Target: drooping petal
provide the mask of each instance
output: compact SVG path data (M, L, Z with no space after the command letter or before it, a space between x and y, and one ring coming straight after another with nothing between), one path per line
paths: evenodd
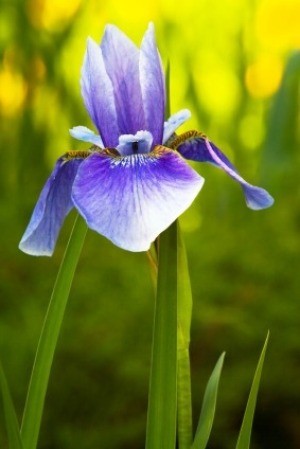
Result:
M71 195L71 188L78 168L83 159L73 159L69 161L60 158L57 162L53 171L43 188L32 215L31 219L18 247L24 252L32 255L41 256L52 256L60 229L65 218L73 206Z
M82 69L81 83L82 93L85 105L93 121L99 132L106 147L115 147L118 142L118 137L120 134L116 109L113 85L106 71L101 49L90 37L87 44L87 48Z
M265 190L247 183L240 175L234 166L220 150L206 138L194 132L194 136L187 140L179 144L176 148L181 155L187 159L202 162L208 162L213 164L224 170L225 172L240 184L244 192L246 203L248 207L254 210L264 209L271 206L274 202L274 200L270 194Z
M122 32L116 27L112 25L106 25L105 32L101 44L102 53L107 73L112 83L118 120L120 134L134 134L138 131L145 128L144 112L139 77L139 50L135 44Z
M163 136L163 129L165 105L165 81L160 56L156 45L153 24L151 23L148 28L143 39L140 51L140 59L139 63L140 69L140 80L145 118L145 129L150 131L153 137L153 141L154 145L161 144Z
M177 129L180 126L191 117L191 112L187 109L183 109L172 115L171 116L168 120L164 122L163 139L163 144L165 144L168 140L174 133Z
M118 246L131 251L145 251L149 249L151 242L181 214L188 208L202 187L204 180L175 152L164 147L156 147L155 151L148 154L140 154L124 157L112 157L101 154L94 154L85 160L80 167L74 182L72 195L74 203L91 228L105 236Z
M93 131L88 128L84 126L76 126L69 130L71 136L78 140L91 143L101 148L105 147L104 146L103 142L100 136L100 135L95 134Z
M118 152L123 156L131 155L137 153L142 154L149 153L151 149L153 138L150 132L146 131L138 131L135 135L127 134L119 137L119 144L117 147Z

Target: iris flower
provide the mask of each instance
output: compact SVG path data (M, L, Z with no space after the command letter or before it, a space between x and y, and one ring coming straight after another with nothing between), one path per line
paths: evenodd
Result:
M88 226L124 249L132 251L146 251L159 234L190 206L202 187L204 180L185 160L208 162L222 169L241 185L248 206L252 209L262 209L272 205L273 199L267 192L246 182L222 152L202 134L196 131L191 131L178 136L174 131L191 116L185 108L164 121L164 115L166 99L164 74L159 53L155 42L154 27L150 23L139 48L115 26L107 25L100 46L89 38L81 75L81 90L85 106L98 132L94 132L83 126L77 126L69 131L74 138L93 144L87 151L71 151L59 158L39 197L28 226L19 245L21 250L32 255L52 255L60 229L67 214L75 207L85 220Z

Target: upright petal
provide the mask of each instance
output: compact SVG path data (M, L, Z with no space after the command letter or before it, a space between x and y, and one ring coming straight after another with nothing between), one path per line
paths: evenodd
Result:
M145 118L145 128L152 133L154 145L161 144L163 137L163 130L165 106L165 81L160 56L156 45L153 24L151 23L148 28L143 39L140 51L140 80Z
M194 170L189 167L179 155L175 152L164 147L158 147L149 154L140 154L122 157L112 157L101 154L94 154L84 161L78 171L73 187L73 201L77 208L86 220L90 228L105 236L118 246L131 251L145 251L149 249L151 242L181 214L188 208L202 187L204 180Z
M224 170L225 172L240 184L244 192L246 203L248 207L254 210L264 209L271 206L274 202L274 200L270 194L265 190L247 183L239 174L234 166L220 150L203 135L194 131L187 133L191 135L186 141L179 136L178 141L178 146L174 141L174 146L181 155L187 159L202 162L208 162L213 164Z
M118 142L118 137L120 133L116 109L113 85L106 71L101 49L92 39L88 39L87 48L82 69L81 85L83 98L87 109L106 147L115 147Z
M23 252L33 255L40 256L51 256L54 250L58 235L63 222L66 216L74 205L71 199L71 190L74 179L82 159L73 159L69 161L60 158L57 162L53 171L43 188L34 210L28 226L20 242L19 247Z
M143 105L139 77L139 51L135 44L123 33L116 27L112 25L106 25L105 32L101 44L102 52L106 70L113 86L116 109L120 134L134 134L140 130L145 129L145 125Z

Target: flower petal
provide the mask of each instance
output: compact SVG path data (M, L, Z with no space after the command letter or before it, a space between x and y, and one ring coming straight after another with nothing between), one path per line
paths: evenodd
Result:
M254 210L263 209L272 206L274 200L270 194L265 190L247 183L239 174L235 167L219 149L212 143L208 141L208 139L198 133L199 134L179 144L176 148L179 153L185 158L196 161L212 163L222 169L235 180L240 183L244 193L247 206ZM195 131L194 134L198 134Z
M51 256L54 250L58 235L63 222L66 216L74 205L71 199L71 188L78 168L83 159L73 159L69 161L60 158L57 162L53 171L43 188L34 210L28 226L20 242L19 247L23 252L33 255L40 256Z
M135 135L127 134L119 137L119 144L116 148L121 155L124 156L135 154L149 153L151 149L153 138L151 134L147 131L138 131Z
M118 137L120 134L115 102L113 85L106 71L101 49L90 37L87 44L87 48L82 69L81 85L84 102L87 109L104 142L104 146L109 147L115 147L118 142Z
M102 52L106 70L113 87L120 134L134 134L138 131L145 128L144 112L139 77L139 50L135 44L123 33L116 27L112 25L106 25L105 32L101 44Z
M76 139L82 141L91 143L101 148L105 147L104 146L103 142L100 136L100 135L95 134L93 131L88 128L84 126L76 126L69 130L71 136Z
M171 116L168 120L164 122L163 139L163 143L164 145L171 136L172 136L179 126L180 126L191 117L191 112L187 109L183 109L172 115Z
M140 51L140 59L139 63L140 69L140 80L143 102L145 117L145 128L152 133L154 145L161 144L163 136L163 128L165 105L165 81L160 56L157 49L154 32L154 27L151 22L145 34L142 43Z
M124 249L132 251L145 251L149 249L151 242L181 214L188 208L202 187L204 179L185 163L183 159L175 152L164 147L156 147L155 151L148 154L139 154L122 157L112 157L102 154L94 154L85 160L80 167L73 185L73 201L77 208L86 220L90 228L105 236L118 246Z

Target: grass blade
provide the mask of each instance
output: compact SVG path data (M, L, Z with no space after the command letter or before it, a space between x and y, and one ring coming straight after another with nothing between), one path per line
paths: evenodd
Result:
M219 382L224 361L225 353L222 353L212 373L207 385L205 392L201 411L198 425L195 438L191 449L205 449L207 445L210 435L213 423L215 413Z
M253 421L254 414L257 398L258 391L260 383L261 375L266 351L269 338L269 332L268 332L261 354L258 363L254 376L248 400L242 424L237 442L236 449L249 449L250 445L251 433Z
M35 449L37 444L45 398L52 364L55 350L58 339L69 294L74 274L79 258L87 230L87 226L82 218L78 216L75 222L64 257L61 264L56 280L40 337L33 368L24 411L21 432L24 449Z
M0 383L2 392L3 400L4 412L6 424L9 446L10 449L23 449L17 416L14 407L5 375L0 361Z

